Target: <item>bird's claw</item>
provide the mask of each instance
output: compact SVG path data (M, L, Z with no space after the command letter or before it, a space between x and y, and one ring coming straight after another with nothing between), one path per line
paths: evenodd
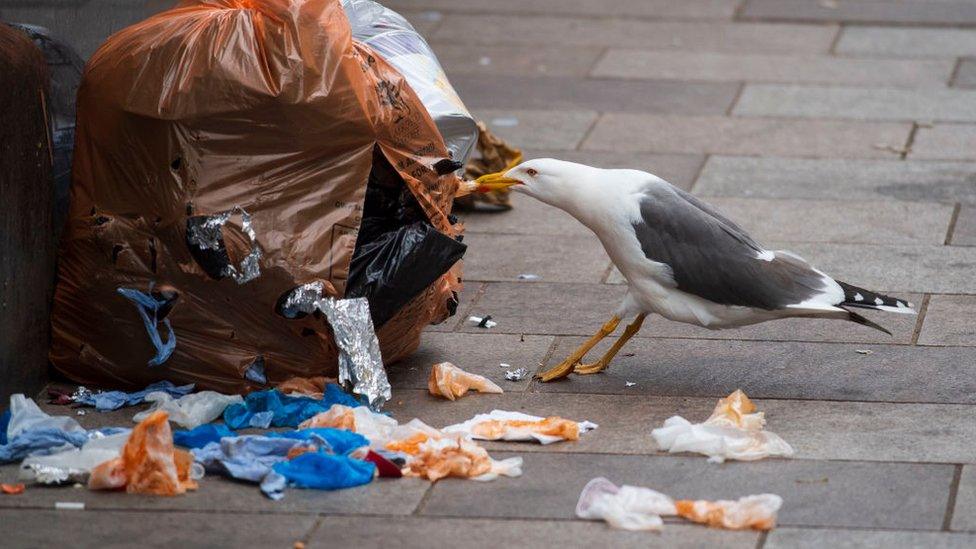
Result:
M571 360L567 359L552 368L539 373L534 377L542 382L547 382L566 377L576 369L580 364L578 360Z
M603 360L599 360L590 364L577 364L572 373L583 375L589 375L598 373L608 368L609 364Z

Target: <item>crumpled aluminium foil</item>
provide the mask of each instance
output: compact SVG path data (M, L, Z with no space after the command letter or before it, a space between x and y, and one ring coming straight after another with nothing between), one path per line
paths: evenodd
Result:
M234 213L241 213L241 230L249 237L251 251L243 258L238 267L227 264L220 275L229 277L239 284L244 284L260 276L260 267L259 262L262 256L262 252L258 244L256 233L251 223L251 215L238 205L231 210L210 216L202 223L194 225L188 228L188 240L202 249L218 251L224 248L222 228Z
M310 314L316 309L316 302L322 298L324 290L324 284L320 281L316 281L298 286L291 291L279 307L279 312L285 317L291 319L297 318L303 314Z
M366 298L337 299L327 298L316 301L315 305L325 314L332 329L339 354L339 383L355 394L361 395L371 408L378 411L391 397L391 386L387 377Z

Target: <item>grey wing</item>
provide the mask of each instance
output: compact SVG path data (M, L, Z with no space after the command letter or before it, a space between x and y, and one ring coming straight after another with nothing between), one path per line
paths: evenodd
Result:
M765 250L742 229L700 200L672 186L654 185L647 189L640 202L641 220L634 224L635 232L646 258L669 265L678 289L719 304L744 306L773 310L802 302L826 290L830 280L795 256L779 254L768 261L759 257Z

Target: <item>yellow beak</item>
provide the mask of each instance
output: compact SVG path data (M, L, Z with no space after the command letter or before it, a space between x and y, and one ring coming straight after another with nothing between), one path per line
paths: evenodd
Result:
M521 184L521 180L506 177L502 174L505 172L497 172L499 173L487 174L478 178L475 182L475 192L485 193L508 188L514 185Z

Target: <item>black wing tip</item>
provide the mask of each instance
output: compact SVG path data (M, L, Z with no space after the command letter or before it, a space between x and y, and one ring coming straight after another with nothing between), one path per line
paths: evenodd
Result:
M879 309L884 310L884 308L894 309L898 312L903 309L905 313L913 311L913 304L909 301L881 294L840 281L836 281L841 287L844 292L844 301L837 305L848 307L853 307L869 309Z

